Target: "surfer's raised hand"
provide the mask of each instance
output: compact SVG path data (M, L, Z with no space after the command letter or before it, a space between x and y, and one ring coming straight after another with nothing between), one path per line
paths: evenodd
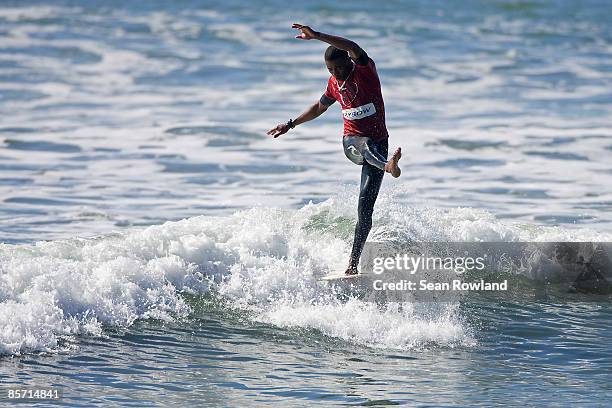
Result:
M267 134L276 138L281 135L286 133L289 131L290 127L288 123L281 123L276 126L268 131Z
M312 29L308 26L302 25L297 23L293 23L292 28L298 29L301 33L294 38L305 40L315 39L318 33Z

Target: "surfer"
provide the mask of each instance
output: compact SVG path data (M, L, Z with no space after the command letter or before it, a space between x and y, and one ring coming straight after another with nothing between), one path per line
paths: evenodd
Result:
M385 115L380 83L374 62L360 46L351 40L315 31L308 26L294 23L291 27L300 31L296 39L307 40L315 39L329 44L324 55L325 63L330 74L325 91L321 98L297 117L270 129L267 133L275 138L286 133L296 126L316 118L328 109L336 100L340 103L344 120L343 145L345 154L350 161L362 166L358 210L358 216L352 250L345 273L349 275L357 274L357 268L363 247L371 228L374 207L385 171L397 178L401 173L398 163L401 157L401 147L397 149L388 161L388 133L385 122Z

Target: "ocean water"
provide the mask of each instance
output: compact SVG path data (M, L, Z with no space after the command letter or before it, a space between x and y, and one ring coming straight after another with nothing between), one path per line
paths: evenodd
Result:
M320 118L272 140L264 132L294 116L320 97L327 79L321 42L294 40L292 21L356 40L377 63L385 101L391 148L403 147L401 179L385 179L374 217L371 241L612 241L612 48L611 9L606 1L456 1L328 2L289 3L277 1L227 2L2 1L0 7L0 386L59 386L65 391L61 403L72 406L255 405L427 405L606 406L612 397L611 303L608 295L570 294L552 288L543 296L537 283L517 270L506 273L515 290L503 297L470 295L458 302L418 304L374 303L322 283L318 278L346 265L356 216L359 169L345 158L341 148L341 117L337 103Z

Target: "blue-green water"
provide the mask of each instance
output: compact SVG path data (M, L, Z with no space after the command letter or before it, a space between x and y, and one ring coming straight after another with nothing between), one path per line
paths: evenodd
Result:
M196 308L188 320L162 324L150 321L139 322L124 330L107 330L104 337L82 337L75 341L78 351L16 357L3 362L3 379L30 384L53 384L64 387L64 403L75 405L98 405L153 406L162 405L231 406L280 403L284 406L341 405L444 405L606 406L610 396L609 374L611 367L610 347L612 309L609 304L586 303L562 304L537 301L492 304L477 302L462 306L460 313L470 316L468 324L473 327L476 343L469 347L441 347L433 344L417 350L400 350L366 347L323 335L315 330L279 328L273 325L253 322L246 317L213 306Z
M403 146L402 178L384 181L370 239L377 242L492 241L612 241L610 154L612 150L612 9L606 1L448 1L372 2L223 2L3 1L0 5L0 243L0 383L6 386L61 386L65 406L140 406L343 405L492 406L606 406L611 399L612 309L609 295L567 294L562 287L545 290L521 270L506 271L514 290L506 297L470 295L455 303L417 304L371 303L332 292L319 278L346 265L356 213L358 168L345 159L340 146L341 116L335 105L324 116L272 141L264 131L300 112L322 94L328 75L322 62L323 44L295 40L290 25L295 21L356 40L376 62L381 79L392 148Z

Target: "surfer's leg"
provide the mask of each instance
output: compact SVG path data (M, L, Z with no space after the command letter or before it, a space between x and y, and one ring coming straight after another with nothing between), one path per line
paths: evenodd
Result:
M399 177L401 173L398 162L401 157L401 148L397 149L389 161L386 160L387 154L382 155L380 151L382 144L385 144L385 153L388 149L388 139L383 139L382 141L376 142L367 137L359 136L344 136L343 141L344 151L347 158L357 164L362 164L366 162L375 167L386 172L391 173L393 177Z
M379 151L376 144L369 138L364 144L362 150L362 154L365 161L375 167L381 170L385 171L385 165L387 164L386 153L384 158ZM384 141L387 146L385 152L388 148L388 143L386 138ZM383 143L381 141L379 144Z
M396 178L401 175L401 171L398 165L398 162L401 157L401 148L397 149L389 161L386 160L387 154L384 158L380 155L377 149L377 145L370 139L368 139L363 152L364 159L370 164L386 172L391 173L392 176ZM387 144L387 138L383 141Z
M374 207L385 171L365 161L362 167L360 189L358 205L358 220L355 229L355 233L354 240L348 267L345 273L349 274L353 274L357 273L357 267L362 250L372 226L372 218ZM384 159L388 153L388 144L386 139L374 145L378 155Z

